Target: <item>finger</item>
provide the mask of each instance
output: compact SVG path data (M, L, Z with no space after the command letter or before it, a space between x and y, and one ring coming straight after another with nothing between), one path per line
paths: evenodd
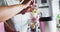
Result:
M25 5L29 6L31 3L31 1L30 1Z
M29 7L31 2L30 0L28 3L24 5L25 8Z
M32 1L33 0L31 0L26 4L30 4Z

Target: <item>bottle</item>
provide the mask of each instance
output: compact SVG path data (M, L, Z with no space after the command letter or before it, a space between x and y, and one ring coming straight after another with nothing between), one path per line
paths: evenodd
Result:
M37 0L38 9L40 12L40 17L39 21L51 21L52 19L52 9L51 0Z
M37 27L38 23L37 25L38 19L38 15L37 10L38 9L34 8L31 13L31 21L30 22L31 32L36 32L38 30L36 30L38 26Z
M33 2L32 0L31 6L32 10L31 8L32 12L29 14L31 14L30 25L31 32L36 32L37 24L38 14L37 9L35 4L35 0Z

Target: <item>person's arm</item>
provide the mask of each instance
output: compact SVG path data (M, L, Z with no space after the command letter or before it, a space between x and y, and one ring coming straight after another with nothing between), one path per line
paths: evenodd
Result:
M10 18L15 15L23 9L24 7L21 6L23 5L14 5L10 6L0 6L0 21L4 21Z
M17 3L17 5L5 6L0 6L0 22L3 21L5 21L9 19L21 11L29 6L29 3L32 1L28 2L27 4L23 5L18 5Z

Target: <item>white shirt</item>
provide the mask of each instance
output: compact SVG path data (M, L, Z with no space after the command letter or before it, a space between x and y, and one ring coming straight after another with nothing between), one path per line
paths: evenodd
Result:
M30 14L28 13L27 13L24 15L20 14L13 17L12 20L14 22L16 30L22 32L27 32L28 25L28 21L30 17L29 18Z

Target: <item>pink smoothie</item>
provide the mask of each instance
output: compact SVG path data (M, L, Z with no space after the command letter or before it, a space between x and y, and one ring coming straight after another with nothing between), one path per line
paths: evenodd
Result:
M0 32L5 32L4 27L4 23L2 21L0 24Z

